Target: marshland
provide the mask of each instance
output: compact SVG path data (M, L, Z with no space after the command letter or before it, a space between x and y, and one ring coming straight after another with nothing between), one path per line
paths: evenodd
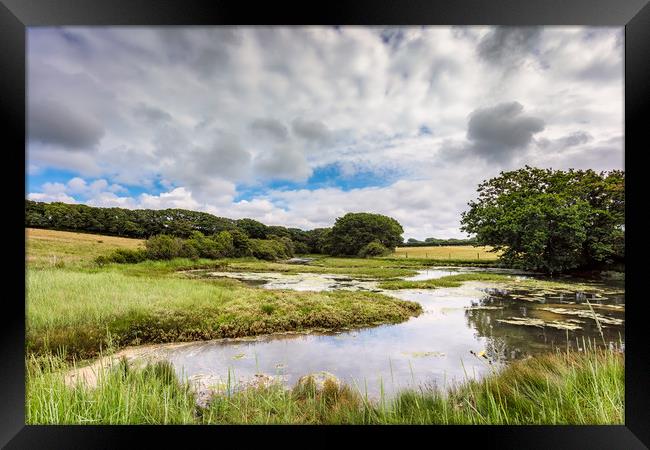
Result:
M252 257L146 259L136 263L110 262L115 255L148 250L144 240L42 229L27 229L27 423L621 423L623 419L624 286L613 276L551 278L537 273L498 267L475 266L471 260L450 265L446 259L403 259L395 254L371 258L340 258L315 254L269 262ZM526 405L546 405L540 410Z
M239 26L68 27L28 27L26 55L25 316L26 424L624 424L626 330L623 27Z

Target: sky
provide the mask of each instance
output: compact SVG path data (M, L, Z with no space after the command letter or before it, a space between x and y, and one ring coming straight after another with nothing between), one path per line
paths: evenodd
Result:
M375 212L396 218L405 229L404 238L464 238L459 221L480 182L526 165L557 169L624 170L624 108L623 27L226 27L36 27L28 28L26 194L31 200L129 208L184 208L236 219L250 217L264 223L306 229L330 226L347 212Z

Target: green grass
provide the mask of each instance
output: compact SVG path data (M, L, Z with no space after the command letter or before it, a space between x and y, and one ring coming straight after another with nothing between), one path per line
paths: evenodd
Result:
M28 270L27 277L27 351L37 353L44 353L64 347L70 357L85 358L96 356L100 350L111 343L118 347L148 343L177 342L248 336L277 332L316 329L332 330L400 322L420 313L422 308L418 303L401 300L374 293L345 291L331 292L309 292L275 291L252 288L232 280L210 281L173 277L132 276L116 270L84 272L61 269Z
M170 364L162 362L139 370L130 369L129 365L123 362L115 369L107 372L98 379L97 388L93 389L80 384L73 387L65 385L62 370L67 367L63 361L52 356L36 357L32 355L27 361L27 370L26 423L35 424L186 424L196 422L196 409L194 397L186 385L179 382Z
M451 287L457 287L461 286L463 282L470 281L489 281L504 282L511 281L512 277L507 275L490 273L463 273L461 274L451 275L435 279L415 281L402 280L386 281L381 282L378 286L383 289L429 289L442 287L446 288Z
M63 379L65 364L55 357L30 358L27 363L27 424L79 423L84 424L126 423L135 424L170 423L207 424L457 424L561 424L587 425L624 423L624 357L620 354L588 346L585 352L550 354L513 363L500 372L490 375L479 381L471 380L446 390L402 391L395 399L376 402L366 399L349 387L326 382L320 391L311 383L304 383L288 391L279 385L261 388L251 388L228 395L215 396L207 408L196 408L192 392L170 375L171 369L164 364L137 370L118 366L99 379L96 389L80 385L73 388L65 385Z

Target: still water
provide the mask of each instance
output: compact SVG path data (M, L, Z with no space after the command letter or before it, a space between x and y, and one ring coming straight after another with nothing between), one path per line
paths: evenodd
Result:
M580 351L587 341L620 349L624 349L624 291L593 282L588 293L570 288L535 292L502 290L497 283L467 282L456 288L381 291L375 281L328 274L304 274L211 272L207 276L235 278L266 289L325 290L337 289L378 291L401 299L419 302L423 307L423 314L402 323L335 333L285 334L241 339L227 339L158 347L156 351L157 357L171 361L179 374L205 389L217 390L250 384L251 380L276 379L291 387L302 375L326 371L371 397L390 396L396 391L406 388L442 387L471 378L477 378L501 367L509 361L548 351L572 349ZM422 271L407 279L418 280L437 278L473 269L452 269Z

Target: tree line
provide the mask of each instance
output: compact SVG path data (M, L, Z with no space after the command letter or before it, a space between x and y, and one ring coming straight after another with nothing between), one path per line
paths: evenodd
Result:
M155 237L153 245L160 243L168 250L161 253L149 252L150 259L158 259L156 255L171 254L178 256L190 256L209 257L210 253L218 257L233 256L255 256L264 259L276 259L297 254L315 254L377 256L388 254L403 242L402 236L403 228L396 220L383 215L367 213L349 213L337 219L333 227L305 230L265 224L251 218L233 219L215 216L209 213L180 209L167 209L159 210L92 207L87 205L56 202L48 203L25 200L25 223L26 227L82 232L146 239L148 243ZM143 255L123 253L123 258L139 258ZM240 248L230 251L230 240L236 248L239 241ZM161 235L176 239L157 238ZM116 251L117 259L122 257Z
M431 237L432 238L427 238L423 241L418 240L413 238L409 238L406 242L401 245L404 247L417 247L440 246L456 246L477 245L477 241L475 237L466 239L458 239L454 238L444 239L435 238Z

